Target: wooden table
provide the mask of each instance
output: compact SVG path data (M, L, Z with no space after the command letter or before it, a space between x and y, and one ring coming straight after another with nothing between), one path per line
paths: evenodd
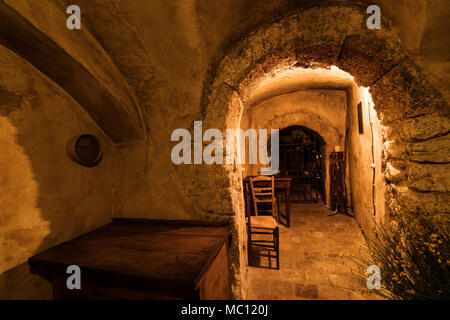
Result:
M292 178L288 176L275 176L274 179L275 189L284 190L285 194L286 214L284 217L280 211L280 217L285 218L285 226L290 227L290 189ZM248 176L244 178L244 188L246 203L246 208L247 212L252 213L251 197L250 182L250 177L254 176Z
M29 259L30 271L40 275L53 283L54 299L231 299L230 278L228 260L228 250L230 238L229 224L214 222L127 219L114 219L112 223L77 238L54 247ZM81 289L68 290L66 283L68 278L67 269L68 265L78 265L81 270Z

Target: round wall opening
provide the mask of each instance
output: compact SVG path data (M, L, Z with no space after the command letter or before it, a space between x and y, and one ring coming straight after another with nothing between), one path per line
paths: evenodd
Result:
M88 167L93 167L99 164L102 159L103 154L101 145L99 141L95 136L88 134L83 134L85 135L76 136L70 139L67 145L67 151L69 156L73 161L78 163L83 166Z

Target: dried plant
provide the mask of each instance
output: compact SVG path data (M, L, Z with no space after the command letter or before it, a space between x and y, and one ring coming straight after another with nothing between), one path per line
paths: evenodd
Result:
M418 300L450 300L450 256L449 225L448 220L444 222L425 212L408 213L398 214L393 219L394 230L387 231L382 225L376 224L376 237L367 240L370 252L360 257L350 257L351 261L357 265L357 272L361 278L369 278L366 272L368 265L374 265L379 267L381 271L381 288L367 291L371 293L375 293L387 299Z

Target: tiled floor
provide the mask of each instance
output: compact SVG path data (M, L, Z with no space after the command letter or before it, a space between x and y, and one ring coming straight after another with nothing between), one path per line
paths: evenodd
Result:
M289 229L283 226L280 227L280 270L250 267L248 272L249 284L248 299L262 300L267 299L377 299L375 295L362 294L362 290L367 290L364 282L352 274L349 261L341 257L339 253L359 255L360 250L366 249L366 243L355 220L348 216L340 214L333 216L329 216L332 212L321 205L313 204L291 206L291 225ZM261 265L267 265L267 258L261 257ZM265 264L262 259L266 259Z

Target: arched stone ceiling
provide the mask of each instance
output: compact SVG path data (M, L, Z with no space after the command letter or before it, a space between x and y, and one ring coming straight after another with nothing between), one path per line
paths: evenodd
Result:
M319 89L340 89L346 91L356 87L354 79L351 75L335 67L329 69L319 68L313 69L297 68L289 70L285 70L279 73L270 76L258 83L258 87L254 88L252 94L246 102L246 108L251 109L264 101L277 96L302 90Z
M23 58L65 90L85 110L112 141L117 142L126 142L144 140L145 130L135 96L120 72L103 49L85 29L70 31L66 26L66 15L59 4L51 0L42 0L38 2L29 2L22 0L1 0L0 5L0 43Z
M84 10L83 18L89 29L97 38L111 55L130 83L140 95L145 95L145 100L153 100L148 103L148 108L155 108L155 103L167 104L169 98L157 96L144 90L143 85L153 88L165 87L166 90L183 90L187 92L180 103L185 110L189 104L199 102L204 87L195 82L191 82L191 88L185 88L183 81L192 81L193 74L201 79L202 85L213 79L215 69L222 58L234 44L260 25L294 11L315 6L322 6L340 4L358 4L362 13L370 5L375 4L381 7L382 17L392 21L398 34L409 54L417 60L433 57L433 64L425 61L420 65L433 74L433 84L444 88L448 73L441 69L448 60L445 49L448 53L448 42L437 33L448 30L449 10L446 0L272 0L268 1L240 0L189 0L185 1L147 0L122 1L112 0L78 0L77 4ZM60 0L67 5L73 3L69 0ZM138 73L140 79L133 75L132 70Z
M323 118L319 115L310 112L306 112L302 110L303 111L294 112L282 115L274 118L267 122L264 126L264 128L269 129L274 129L272 128L281 129L294 125L298 125L306 127L314 131L321 136L325 143L328 151L331 152L335 146L342 146L342 140L337 130L327 119Z

